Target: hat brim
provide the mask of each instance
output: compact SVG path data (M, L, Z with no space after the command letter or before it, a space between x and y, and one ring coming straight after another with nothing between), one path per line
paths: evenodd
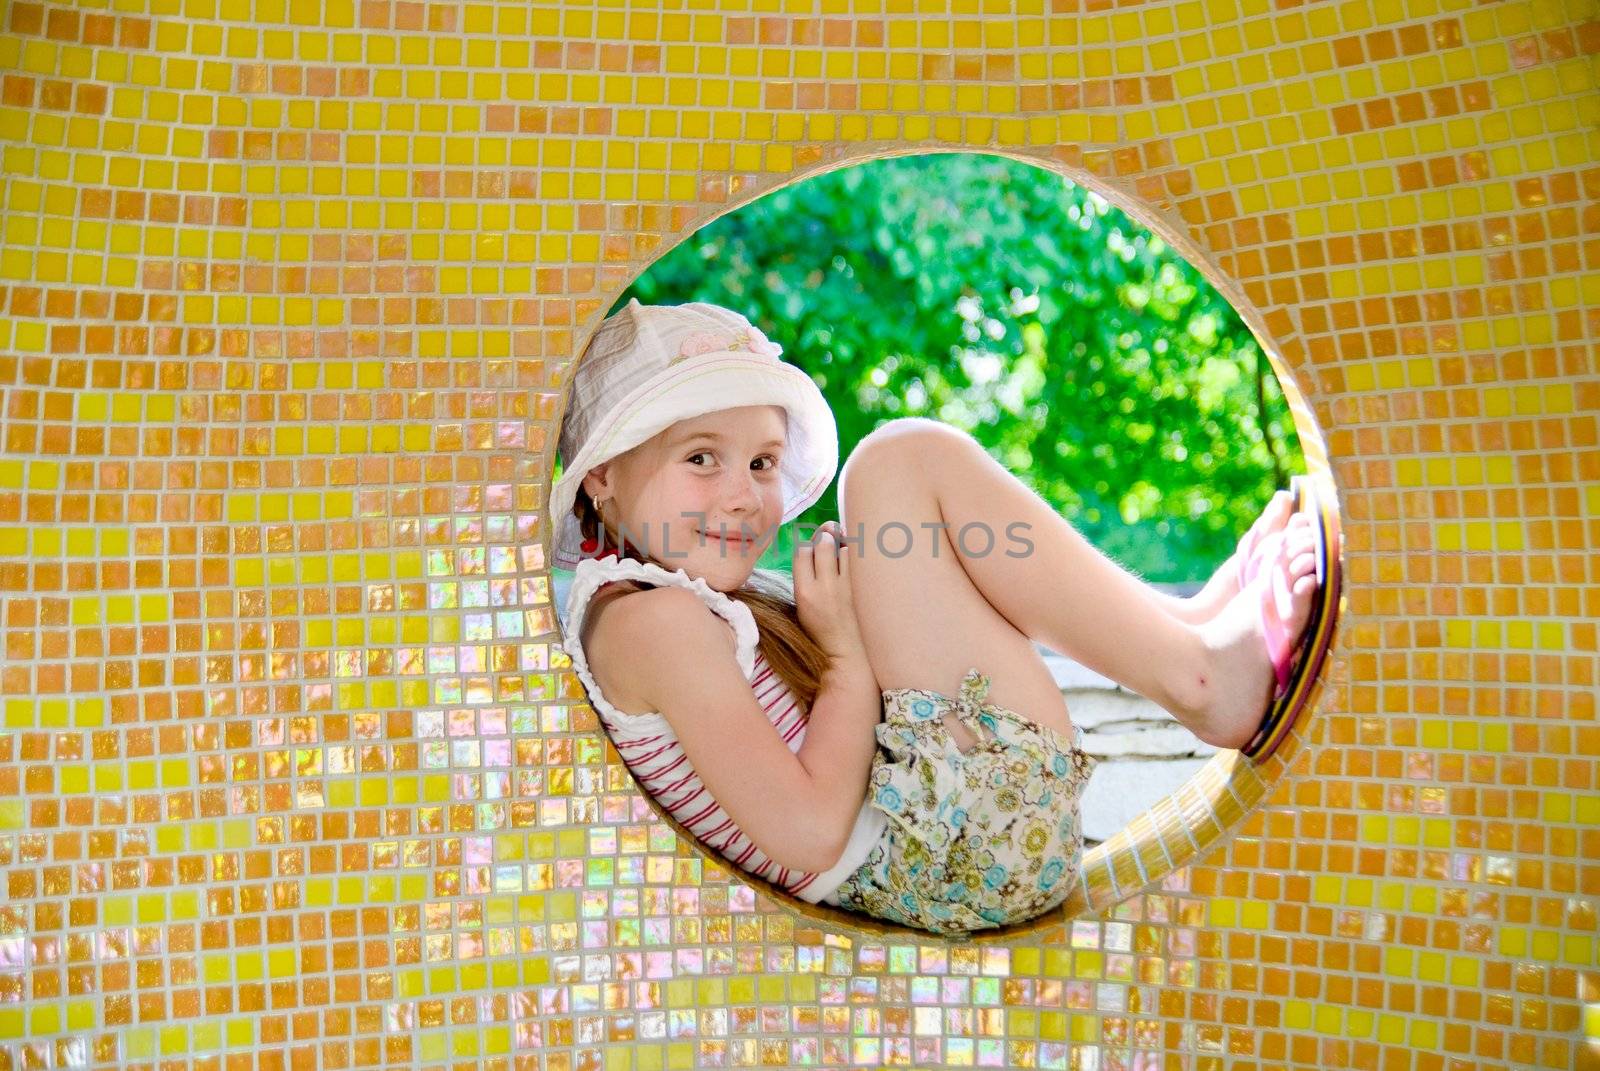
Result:
M794 365L767 357L727 351L684 358L639 385L596 424L576 457L564 460L563 475L552 486L547 513L553 533L551 562L557 567L572 570L585 556L581 549L582 534L573 508L581 481L592 468L646 441L680 421L731 408L758 405L779 405L788 414L788 441L779 474L785 502L783 523L793 519L817 500L831 483L838 468L837 421L811 376Z

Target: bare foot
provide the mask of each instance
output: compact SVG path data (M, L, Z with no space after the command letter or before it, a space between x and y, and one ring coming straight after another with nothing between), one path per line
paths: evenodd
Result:
M1295 515L1293 493L1285 488L1277 492L1238 542L1234 554L1219 567L1199 593L1192 597L1193 604L1199 608L1193 621L1200 624L1206 623L1221 613L1240 592L1240 574L1247 556L1244 552L1269 535L1283 530L1291 517Z
M1263 537L1259 574L1210 621L1200 627L1214 660L1212 677L1207 685L1210 697L1200 717L1188 727L1203 741L1219 748L1241 749L1256 734L1276 687L1276 678L1268 654L1260 617L1263 600L1269 600L1263 609L1282 621L1290 636L1299 638L1309 620L1316 589L1316 556L1309 515L1296 511L1282 530Z

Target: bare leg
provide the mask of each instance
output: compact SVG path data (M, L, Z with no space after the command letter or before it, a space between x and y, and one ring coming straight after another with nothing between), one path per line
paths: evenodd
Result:
M1211 664L1199 628L1173 616L1154 590L1089 543L1073 526L964 433L937 424L910 429L927 438L923 456L937 490L942 517L963 567L992 605L1022 633L1147 698L1184 720L1199 710Z
M1064 697L1033 643L996 610L975 587L939 527L940 515L936 491L905 442L870 436L857 446L840 476L839 499L850 561L852 592L863 644L880 689L919 688L955 698L966 671L975 667L990 677L988 701L1070 737L1072 728ZM944 718L957 748L968 751L977 741L954 715ZM908 532L918 540L905 552Z
M1187 597L1174 596L1163 592L1152 590L1152 594L1160 606L1177 621L1192 625L1198 625L1210 619L1216 612L1203 609L1199 595Z
M1175 616L1152 589L1089 544L1065 519L988 455L970 436L936 422L913 419L894 422L865 439L856 453L879 461L862 465L854 455L848 467L891 476L853 498L843 491L846 538L866 538L854 560L857 610L881 686L896 686L879 667L914 676L925 659L963 661L962 637L945 634L953 615L942 594L952 575L929 560L956 547L958 563L986 604L1020 635L1042 643L1163 706L1202 739L1217 746L1240 747L1253 734L1270 692L1271 675L1252 601L1267 597L1265 587L1235 594L1213 621L1194 625ZM1293 629L1309 615L1311 561L1302 524L1294 544L1285 544L1283 566L1271 579L1277 584L1279 612ZM906 628L944 637L942 656L928 648L941 646L927 637L910 649L895 650ZM916 533L911 552L898 559L885 559L906 546L905 533L884 533L884 525L899 523ZM930 490L938 515L928 525L925 504L908 516L894 511L910 502L922 503ZM954 619L981 621L987 630L998 626L980 610L970 608ZM1035 710L1044 709L1042 697L1034 696Z
M1154 701L1188 724L1201 716L1212 659L1199 627L1174 618L1146 585L1111 562L965 434L931 421L895 420L860 442L841 479L840 498L846 539L865 539L852 560L853 593L868 654L881 688L920 687L952 694L967 666L976 665L992 676L991 700L1063 731L1067 721L1060 691L1033 646L1034 639ZM985 554L985 528L994 542Z

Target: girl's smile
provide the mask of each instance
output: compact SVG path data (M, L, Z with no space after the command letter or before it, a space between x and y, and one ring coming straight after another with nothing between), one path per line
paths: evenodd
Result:
M765 529L752 521L747 520L743 522L729 522L724 525L712 525L696 531L697 538L702 538L714 545L724 545L731 549L748 549L761 543L768 533Z
M699 534L708 539L714 540L727 546L739 549L745 549L754 544L753 540L742 537L731 531L726 538L712 532L700 532Z

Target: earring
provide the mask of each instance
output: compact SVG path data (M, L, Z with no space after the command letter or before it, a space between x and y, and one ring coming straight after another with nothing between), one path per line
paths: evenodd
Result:
M606 537L606 531L604 521L604 500L593 502L596 510L601 515L601 521L597 537L582 540L579 547L584 555L593 555L603 547Z

